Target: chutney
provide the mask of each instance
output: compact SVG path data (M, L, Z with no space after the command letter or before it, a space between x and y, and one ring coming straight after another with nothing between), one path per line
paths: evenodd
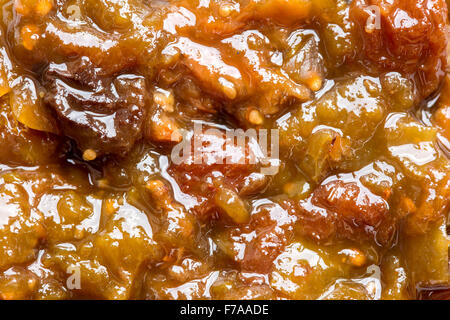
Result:
M450 192L450 56L447 0L433 0L0 0L0 275L0 299L386 299L449 298L449 289L448 223Z

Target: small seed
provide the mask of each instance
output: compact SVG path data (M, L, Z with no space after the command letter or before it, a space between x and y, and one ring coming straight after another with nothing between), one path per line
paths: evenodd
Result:
M224 78L220 78L219 81L222 87L222 90L226 97L232 100L236 98L237 94L237 91L234 84Z
M323 80L322 79L319 75L316 75L309 79L307 83L309 88L313 91L317 91L321 89L323 84Z
M220 6L219 11L220 16L224 17L228 17L234 10L232 5L228 4L223 4L225 5Z
M248 113L248 121L252 124L256 125L260 125L264 122L264 118L260 112L258 110L254 109Z
M35 288L37 284L37 280L35 278L31 278L27 280L28 287L31 289L34 289Z
M97 157L97 153L92 149L87 149L83 152L83 156L82 156L85 161L92 161L96 159Z
M361 251L358 249L354 248L352 249L345 249L340 251L339 254L343 256L342 260L345 264L346 263L350 264L356 267L361 267L366 264L367 259L366 258L365 254Z
M167 196L167 188L164 183L160 180L152 180L148 182L145 187L148 189L155 198L161 198Z

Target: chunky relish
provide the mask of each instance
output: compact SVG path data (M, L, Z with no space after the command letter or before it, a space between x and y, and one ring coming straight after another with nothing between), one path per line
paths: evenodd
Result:
M384 299L449 298L450 292L447 225L450 203L450 30L446 0L0 0L0 299Z

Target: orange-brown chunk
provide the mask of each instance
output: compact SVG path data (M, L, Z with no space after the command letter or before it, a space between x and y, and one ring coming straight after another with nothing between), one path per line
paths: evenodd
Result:
M415 74L420 86L421 93L425 97L436 90L445 73L446 63L446 25L448 24L447 7L444 0L355 0L351 7L351 17L359 23L364 43L364 54L371 60L383 68L392 69L409 74Z
M249 188L248 183L253 183L263 188L266 185L259 180L253 181L250 177L252 173L260 175L259 170L261 163L257 155L259 153L254 144L250 144L248 139L245 139L244 143L234 141L223 131L210 128L200 133L194 131L194 138L182 142L187 146L187 150L180 150L179 159L171 158L174 162L168 170L178 183L183 192L193 195L197 198L199 205L195 210L201 215L211 213L213 209L217 209L214 196L219 188L226 188L238 193L245 187L246 191ZM264 176L261 174L261 179L265 181Z
M257 207L252 212L250 222L245 226L239 228L229 229L219 235L217 241L220 248L229 256L234 260L239 263L240 267L243 272L248 272L269 273L274 266L273 262L289 243L293 235L293 226L297 218L293 213L274 203L268 203Z
M301 234L311 237L322 242L327 242L337 239L347 239L356 241L367 240L374 240L377 244L384 245L389 244L393 237L395 230L394 221L389 212L389 204L381 197L374 194L369 190L363 186L354 182L345 182L340 180L336 180L320 186L314 191L310 198L299 203L299 209L298 213L299 219L298 229Z

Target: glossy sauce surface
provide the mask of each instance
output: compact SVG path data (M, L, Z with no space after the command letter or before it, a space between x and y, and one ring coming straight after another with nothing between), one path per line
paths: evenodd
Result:
M449 29L447 3L442 0L61 0L0 0L0 279L0 299L385 299L448 298L450 287L447 226L450 194L450 116ZM278 149L265 154L261 139L266 133ZM379 27L370 23L372 9L378 8Z

